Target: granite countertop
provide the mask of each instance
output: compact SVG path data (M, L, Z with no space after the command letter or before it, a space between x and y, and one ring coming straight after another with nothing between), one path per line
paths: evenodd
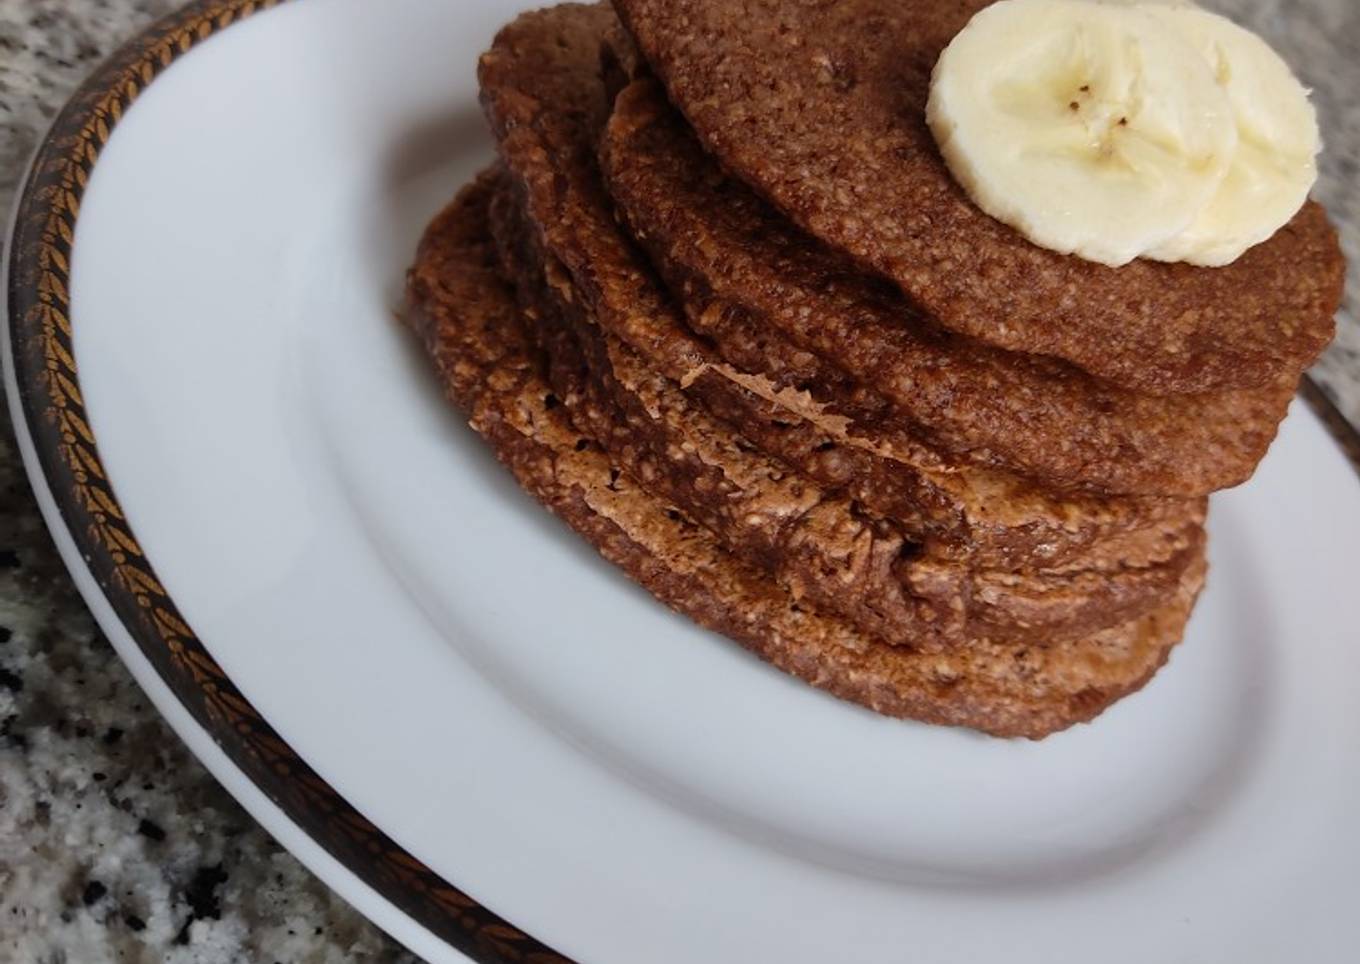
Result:
M6 417L0 430L0 961L219 964L238 962L410 961L414 959L363 919L287 854L219 787L156 714L88 616L49 540L23 476ZM49 118L99 60L140 27L177 5L173 0L0 0L0 212L8 210L21 170ZM1360 6L1352 0L1205 0L1270 39L1314 89L1327 145L1317 194L1338 221L1350 264L1360 270L1360 89ZM1360 424L1360 280L1353 270L1336 343L1313 373L1354 424Z

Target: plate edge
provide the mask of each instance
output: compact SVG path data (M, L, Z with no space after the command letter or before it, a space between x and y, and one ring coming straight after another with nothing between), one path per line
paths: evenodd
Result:
M1322 423L1356 472L1360 477L1360 428L1351 423L1319 382L1309 374L1305 374L1300 383L1298 393Z
M376 827L334 790L279 736L241 694L180 615L127 524L103 466L80 393L69 315L70 260L81 200L89 176L123 113L166 68L206 39L252 15L281 5L288 0L198 0L146 28L107 58L61 108L39 145L17 193L5 255L6 376L13 420L32 488L60 550L64 534L81 559L60 552L92 610L104 603L177 704L241 774L309 840L401 914L460 953L483 963L573 964L569 959L517 928L435 873ZM94 585L83 585L78 566Z

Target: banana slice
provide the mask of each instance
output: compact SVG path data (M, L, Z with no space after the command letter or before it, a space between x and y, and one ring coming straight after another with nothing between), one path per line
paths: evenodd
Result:
M1238 135L1237 151L1217 194L1182 233L1147 252L1149 258L1208 266L1226 266L1254 245L1268 239L1300 210L1317 178L1317 155L1322 147L1316 114L1306 91L1283 60L1259 37L1225 18L1194 7L1148 7L1148 11L1193 44L1211 66L1234 111Z
M1012 226L1038 245L1118 267L1182 234L1217 194L1237 147L1237 129L1227 95L1196 48L1144 8L1066 0L1003 0L979 12L948 46L935 66L926 117L950 171L985 212Z

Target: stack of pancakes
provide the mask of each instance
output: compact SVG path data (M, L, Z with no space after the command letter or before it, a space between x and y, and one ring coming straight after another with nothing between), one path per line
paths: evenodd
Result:
M832 5L761 0L618 0L627 31L610 5L565 5L523 16L502 31L480 65L481 94L501 155L428 229L409 279L410 313L452 398L526 488L659 599L817 686L886 714L1037 738L1093 716L1152 677L1180 637L1205 574L1205 495L1248 478L1272 439L1303 369L1329 339L1342 276L1334 233L1313 204L1270 241L1225 270L1141 263L1116 271L1039 250L973 209L948 178L923 123L930 64L979 3L956 4L942 17L928 0L846 0Z

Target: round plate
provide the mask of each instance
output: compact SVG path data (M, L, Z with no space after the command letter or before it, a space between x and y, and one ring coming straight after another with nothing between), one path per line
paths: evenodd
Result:
M1096 721L1033 744L883 719L785 677L654 603L521 493L443 401L419 351L397 321L404 272L423 224L492 153L476 103L474 61L509 12L497 2L313 0L283 4L217 0L192 6L127 48L70 103L38 156L18 211L9 276L8 386L29 470L63 554L106 632L191 746L278 838L376 921L430 959L749 962L936 961L1352 960L1358 936L1360 648L1350 597L1360 553L1360 487L1341 449L1309 408L1299 403L1256 479L1213 504L1211 581L1183 645L1155 682Z

